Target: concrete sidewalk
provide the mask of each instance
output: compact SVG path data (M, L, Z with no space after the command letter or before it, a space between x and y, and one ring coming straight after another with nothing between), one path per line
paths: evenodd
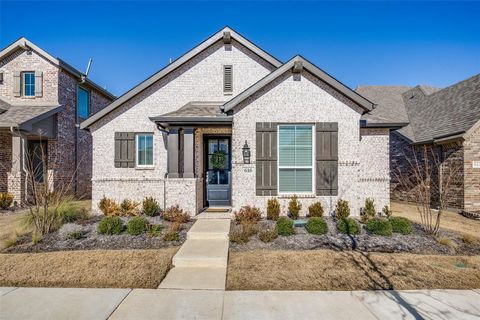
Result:
M193 290L153 289L79 289L57 288L0 288L0 319L152 319L339 319L476 319L480 319L480 290L426 290L402 291L249 291Z

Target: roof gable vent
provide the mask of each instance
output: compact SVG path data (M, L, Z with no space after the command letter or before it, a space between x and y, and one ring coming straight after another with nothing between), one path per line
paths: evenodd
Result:
M224 85L223 87L224 93L232 93L233 91L233 66L231 65L225 65L223 66L224 76Z

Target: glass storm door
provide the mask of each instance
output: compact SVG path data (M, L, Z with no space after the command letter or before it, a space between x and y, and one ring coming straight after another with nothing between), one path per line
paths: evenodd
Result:
M231 203L231 163L230 142L230 138L223 137L219 138L215 137L216 138L207 138L206 143L206 157L205 161L206 181L206 200L208 206L229 206Z

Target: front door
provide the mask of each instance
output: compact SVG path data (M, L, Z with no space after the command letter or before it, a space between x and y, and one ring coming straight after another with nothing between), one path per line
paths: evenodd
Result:
M207 137L205 140L205 151L206 193L206 202L207 206L229 206L231 203L231 152L230 137Z

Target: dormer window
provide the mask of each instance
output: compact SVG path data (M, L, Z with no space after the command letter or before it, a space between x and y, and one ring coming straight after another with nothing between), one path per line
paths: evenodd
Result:
M23 72L23 95L26 97L34 97L35 95L35 72Z

